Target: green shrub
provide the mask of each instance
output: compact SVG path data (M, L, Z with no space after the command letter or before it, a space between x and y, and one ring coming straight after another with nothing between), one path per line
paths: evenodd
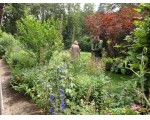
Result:
M13 41L15 40L13 36L8 34L4 32L2 32L0 36L1 36L0 39L0 56L2 57L5 53L7 48L11 45L12 45Z
M90 52L91 50L91 38L87 36L82 36L84 37L80 38L79 43L80 49L85 52Z
M27 94L31 97L34 102L38 97L37 95L38 89L41 89L38 86L38 84L40 84L38 81L41 71L35 67L36 68L29 68L31 69L27 68L23 69L16 68L12 70L13 80L11 80L11 85L16 91Z
M125 64L123 59L118 57L119 58L102 58L102 59L106 65L105 66L106 70L116 73L122 74L125 75L132 75L132 74L131 70L125 68Z
M5 51L3 46L1 44L0 46L0 59L5 53Z
M118 108L108 109L101 111L101 114L104 115L139 115L140 113L140 112L136 110L132 110L131 108L127 106L128 107Z
M12 67L16 67L23 68L32 67L36 65L36 59L37 59L35 55L32 51L26 50L24 46L17 40L11 35L10 35L6 33L2 33L2 35L0 39L0 55L4 57L7 61L11 68Z
M6 48L10 45L12 45L12 42L15 40L13 36L8 34L4 32L3 32L1 37L0 40L0 45L1 45L5 48Z
M107 58L102 58L103 62L104 60L106 70L109 70L110 71L113 64L113 58L109 58L111 57Z
M54 51L56 50L60 51L62 49L63 45L62 40L62 36L60 32L60 21L56 20L56 22L53 17L49 19L42 22L41 21L36 19L34 16L28 15L26 14L25 18L20 19L22 20L17 21L18 33L18 37L21 43L25 45L28 49L33 51L36 55L37 57L37 61L41 66L44 64L49 62L50 58L51 58Z
M34 67L36 64L36 57L34 53L30 51L26 52L28 51L23 50L23 49L18 51L17 48L18 47L13 48L13 51L7 56L6 57L7 61L11 67L25 68Z

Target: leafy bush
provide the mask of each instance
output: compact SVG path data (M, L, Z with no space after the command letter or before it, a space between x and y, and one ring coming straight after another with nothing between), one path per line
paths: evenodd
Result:
M17 48L17 47L13 48L13 51L7 56L6 57L7 61L11 67L26 68L32 67L36 65L36 57L34 53L30 51L26 51L22 49L23 50L18 51Z
M111 57L107 58L102 58L103 62L104 60L106 70L109 70L110 71L113 64L113 58L109 58Z
M11 35L4 33L3 32L2 38L0 39L1 49L2 47L2 52L6 53L5 54L4 57L5 57L8 63L11 67L15 67L24 68L31 67L35 66L36 62L36 57L34 53L30 51L25 49L23 45Z
M5 53L7 48L11 45L12 45L13 41L15 40L13 36L8 34L4 32L1 32L0 43L0 56L2 57Z
M134 21L134 25L135 24L137 28L132 32L130 36L126 36L125 40L127 41L128 45L127 53L126 54L126 58L124 58L126 65L127 63L126 67L134 73L137 78L139 78L139 84L142 90L143 98L144 100L145 98L145 105L150 106L150 102L148 101L150 93L149 90L150 84L149 80L150 66L150 50L149 45L150 47L150 40L149 42L150 36L149 28L150 22L149 23L150 16L149 12L150 10L150 4L142 3L144 4L140 4L139 8L135 10L141 14L145 14L141 21ZM121 48L124 48L124 44L123 47Z
M136 110L132 110L131 108L127 106L128 107L119 108L107 109L102 111L101 114L104 115L139 115L140 113L140 112Z
M125 81L123 84L121 83L116 86L118 87L113 88L113 87L110 82L109 86L105 86L103 90L102 91L102 103L104 107L109 108L123 107L127 105L133 104L133 103L137 102L137 95L135 91L137 83L136 85L136 81L134 84L132 81Z
M4 32L3 32L1 37L0 40L0 45L4 46L2 47L7 47L12 44L13 41L15 40L13 36L8 34Z
M80 49L85 52L90 52L91 50L91 38L87 36L82 36L84 37L80 38L79 43Z
M111 57L108 58L104 57L106 58L102 58L102 59L106 65L105 64L105 69L112 72L121 74L126 75L132 75L132 74L131 70L125 68L125 62L124 61L126 60L122 60L124 59L117 57L119 58L109 58Z
M0 57L2 57L5 53L4 47L1 45L0 46Z
M21 19L20 21L17 21L17 25L19 33L18 36L20 40L20 42L24 44L28 49L33 51L36 54L37 58L37 62L41 65L42 65L49 62L50 58L52 57L52 53L56 50L61 50L63 46L62 40L62 36L60 32L60 23L58 20L54 21L54 18L49 19L46 21L40 22L42 21L38 20L33 16L27 15L26 13L26 17Z

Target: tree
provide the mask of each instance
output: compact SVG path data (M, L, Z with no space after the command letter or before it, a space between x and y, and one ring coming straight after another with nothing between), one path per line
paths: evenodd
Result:
M61 20L61 32L63 36L63 40L66 48L70 47L72 40L78 38L82 32L81 26L83 21L81 17L81 13L80 4L78 3L72 4L74 3L67 3L69 4L62 3L46 4L42 3L38 4L40 3L36 4L30 4L29 7L29 14L31 14L35 16L38 19L42 21L46 20L53 16L55 20L57 19Z
M136 3L100 3L97 11L99 13L107 13L110 12L108 13L113 12L119 11L121 8L125 8L130 6L131 7L137 6L140 4Z
M81 18L82 16L81 21L82 34L85 34L86 32L86 27L84 23L85 19L87 15L91 15L95 13L94 6L95 8L95 4L93 3L85 3L83 9L81 13Z
M82 22L81 13L80 4L78 3L70 3L66 4L66 19L63 20L64 27L63 31L63 35L64 39L65 47L68 48L70 47L70 45L74 39L76 39L80 37L82 31L81 30L81 26Z
M104 13L106 10L106 5L108 4L104 3L100 3L98 7L98 8L97 12L100 13Z
M35 4L31 3L33 4L29 4L29 13L33 15L35 15L36 18L41 20L43 20L41 21L46 20L53 16L55 20L56 19L57 19L61 17L61 14L63 14L64 16L65 12L65 4L63 3L46 3L48 4L42 3L33 3Z
M94 3L85 3L83 9L83 11L85 15L92 14L94 13L94 9L95 5Z
M62 36L60 32L60 21L58 20L55 21L53 17L51 19L45 20L42 23L41 21L36 19L35 17L30 15L26 15L26 17L21 19L22 20L17 21L18 34L20 42L24 44L26 48L27 49L33 51L36 55L38 63L41 65L45 64L45 62L49 62L50 59L53 53L53 51L57 50L61 50L63 45L62 42Z
M4 4L5 3L0 3L0 29L1 27L1 23L3 14Z
M87 33L91 35L99 35L101 39L103 39L106 45L107 40L110 39L111 39L111 42L106 46L108 54L111 57L116 57L118 56L118 52L116 50L113 46L122 42L126 35L130 34L130 33L135 27L133 23L133 22L139 15L135 12L133 7L126 7L128 8L123 8L116 12L107 13L99 14L98 13L93 15L88 15L85 20L85 24L87 29ZM108 50L108 46L109 44L109 48Z
M5 5L5 10L3 16L3 23L2 30L3 30L10 33L15 34L17 33L16 22L18 20L23 17L24 17L24 11L26 7L25 8L25 4L15 3L8 3L6 4Z

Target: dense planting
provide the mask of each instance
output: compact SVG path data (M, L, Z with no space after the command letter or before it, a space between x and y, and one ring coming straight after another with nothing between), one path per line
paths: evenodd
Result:
M118 56L118 52L117 51L113 46L116 46L114 45L119 44L125 42L122 40L126 37L125 36L130 34L130 33L135 27L133 23L133 21L139 17L139 13L138 15L136 11L135 11L133 7L126 7L128 8L123 8L116 12L106 13L101 14L97 13L98 14L90 15L86 16L85 23L87 30L87 32L91 35L99 35L101 39L103 39L105 43L106 50L107 50L109 58L110 57L116 57Z
M57 20L52 17L49 18L42 16L41 20L32 15L28 15L26 11L24 17L17 21L16 19L17 34L13 36L13 35L0 31L0 54L1 58L5 59L9 65L11 70L12 79L10 82L11 87L17 91L25 94L31 97L32 100L48 115L124 115L130 115L149 114L149 108L150 104L149 99L149 72L150 65L149 58L150 60L149 39L150 35L149 30L149 11L150 7L149 4L141 4L140 7L135 9L140 13L134 11L133 7L122 8L118 12L114 12L89 15L85 18L87 30L90 34L97 34L105 40L105 44L106 46L102 53L103 55L101 60L97 62L91 59L91 54L88 52L82 52L82 50L86 51L90 51L91 47L91 39L89 35L80 36L79 33L81 32L77 23L72 25L73 29L72 31L68 28L70 34L73 38L82 38L79 43L82 49L81 52L81 56L76 60L71 60L70 51L62 46L68 42L69 48L71 41L63 40L63 30L66 26L62 24L63 16L61 20ZM139 19L143 21L133 21L144 13L144 18ZM110 76L111 72L122 74L116 77ZM68 19L72 20L76 16L70 16L71 13L68 13ZM79 10L77 8L74 14L79 15ZM70 3L67 7L69 12L71 7ZM115 47L116 51L111 51ZM107 73L106 70L112 71ZM131 76L124 76L129 75Z

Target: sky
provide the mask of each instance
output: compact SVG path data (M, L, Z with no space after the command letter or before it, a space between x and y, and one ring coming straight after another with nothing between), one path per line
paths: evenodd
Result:
M96 12L100 3L95 3L95 10ZM85 3L81 3L81 8L83 11L83 7Z

